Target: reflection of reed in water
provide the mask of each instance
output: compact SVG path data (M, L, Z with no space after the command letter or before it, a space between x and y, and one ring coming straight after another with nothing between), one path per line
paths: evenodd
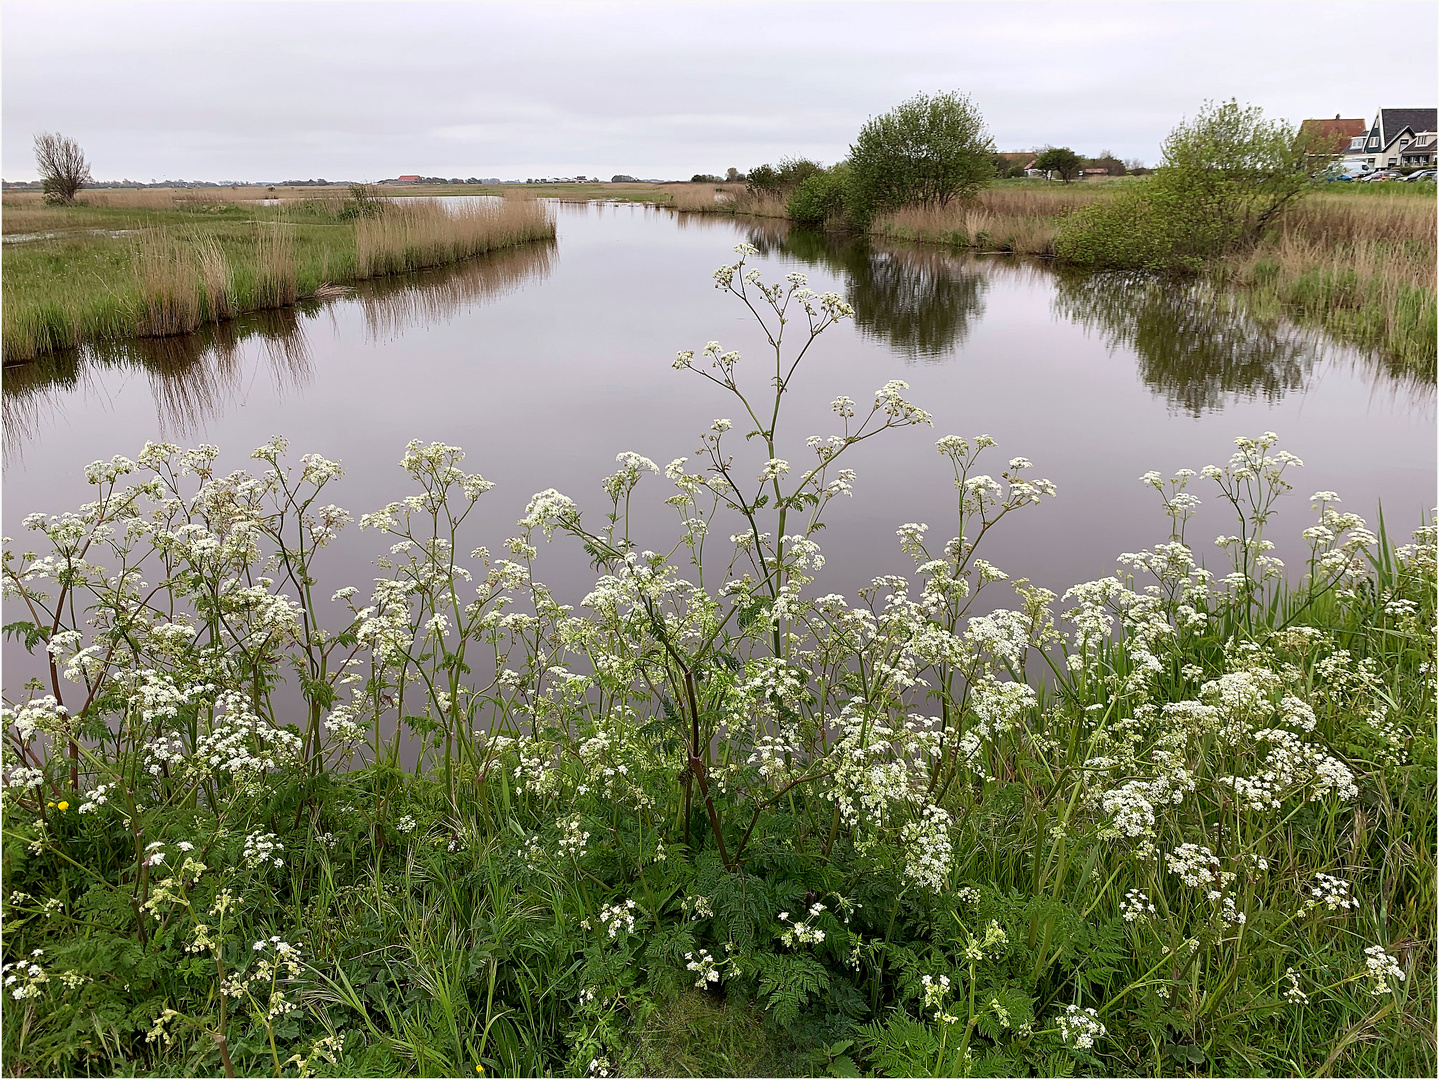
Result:
M1246 315L1234 301L1201 285L1160 279L1137 274L1061 271L1056 274L1055 312L1101 334L1110 350L1126 346L1137 354L1140 378L1173 407L1194 416L1220 409L1232 401L1262 397L1272 402L1306 386L1317 362L1326 357L1326 347L1319 335L1282 324L1269 326Z
M156 407L159 433L166 439L185 441L203 429L240 391L244 374L240 346L253 340L262 346L277 390L282 393L309 382L312 364L300 316L316 312L320 305L314 301L295 307L255 312L230 321L207 325L198 333L160 338L141 338L99 343L3 370L4 451L6 464L21 458L25 446L38 436L44 419L63 407L61 399L105 369L140 370L146 373Z
M546 276L552 268L554 242L542 240L498 251L444 267L370 280L357 287L354 294L362 309L366 334L371 341L392 341L412 326L450 320L477 304L510 293L531 278Z

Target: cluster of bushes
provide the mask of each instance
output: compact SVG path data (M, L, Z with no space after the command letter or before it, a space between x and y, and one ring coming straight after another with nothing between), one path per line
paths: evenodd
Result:
M994 146L977 109L966 95L950 92L932 96L919 94L879 117L871 118L861 129L846 160L828 168L806 158L784 158L777 167L766 164L749 170L750 191L786 199L790 218L803 225L841 223L863 230L876 214L914 204L941 207L972 196L994 176Z
M1312 176L1326 160L1284 121L1267 121L1258 107L1243 107L1233 100L1219 104L1206 104L1192 120L1179 124L1164 141L1162 163L1145 182L1127 187L1112 200L1077 212L1065 225L1055 247L1058 255L1067 261L1096 268L1191 271L1258 239L1315 184Z

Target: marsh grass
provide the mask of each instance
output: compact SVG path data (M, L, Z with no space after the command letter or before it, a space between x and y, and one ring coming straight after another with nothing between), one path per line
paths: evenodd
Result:
M425 201L392 202L393 225L373 228L381 218L349 216L349 204L337 193L310 194L278 205L255 205L273 194L257 188L254 199L217 202L215 194L157 191L98 193L94 204L56 210L25 196L6 195L5 235L40 235L48 238L6 244L2 355L8 365L84 344L140 335L190 332L203 321L224 320L245 312L288 305L344 282L443 263L555 235L553 223L540 203L479 200L450 214ZM362 248L367 260L362 272L356 259Z
M360 279L439 266L553 234L553 223L545 207L532 199L495 204L487 201L447 207L435 200L414 199L390 205L382 216L360 219L356 224L356 278Z

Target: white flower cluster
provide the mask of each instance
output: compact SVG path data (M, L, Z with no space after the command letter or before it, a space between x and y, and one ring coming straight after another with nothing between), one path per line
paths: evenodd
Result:
M719 982L721 976L720 968L709 951L701 948L697 958L694 953L688 952L684 955L687 961L686 969L696 974L695 989L706 989L708 984Z
M1308 888L1309 896L1304 905L1304 911L1308 912L1322 905L1331 913L1340 910L1351 910L1357 908L1357 900L1351 895L1349 882L1318 871L1315 875L1315 883Z
M937 891L944 887L953 865L953 846L950 833L952 825L949 813L938 806L930 804L925 806L918 817L905 824L901 831L900 842L905 861L905 878L911 883L921 888Z
M577 814L561 821L560 826L561 831L558 843L558 851L561 856L581 857L585 852L591 833L583 828L583 818Z
M781 932L780 939L788 948L799 944L818 944L826 938L825 931L813 925L813 921L827 909L823 903L813 903L801 921L793 921L789 911L780 912L777 917L784 928Z
M936 977L926 974L920 978L922 998L921 1009L933 1009L936 1021L942 1024L952 1024L958 1021L958 1016L948 1011L945 1006L951 987L951 981L947 975L941 974Z
M47 695L28 700L16 708L5 707L0 709L0 729L14 727L16 736L22 743L31 739L37 731L47 734L57 734L63 732L68 716L68 710L59 704L54 695Z
M1389 955L1382 946L1377 945L1365 949L1365 965L1367 973L1372 982L1370 993L1376 996L1393 993L1395 988L1390 981L1404 982L1406 978L1406 974L1395 957Z
M1066 1007L1066 1013L1058 1017L1056 1021L1062 1041L1068 1046L1078 1049L1091 1049L1097 1040L1107 1034L1105 1026L1098 1020L1096 1011L1092 1008L1080 1009L1072 1004Z
M278 868L284 865L279 853L284 851L284 846L274 833L257 831L248 835L245 840L242 855L247 867L254 869L267 864Z
M1121 910L1124 920L1131 923L1145 920L1156 913L1156 907L1150 900L1147 894L1138 889L1132 889L1127 892L1121 905Z
M621 902L603 905L599 913L599 919L606 930L610 939L615 940L620 932L633 933L636 927L635 902L632 898Z
M1286 969L1285 977L1289 984L1284 990L1284 995L1290 1002L1301 1005L1308 1003L1309 996L1302 988L1297 974L1291 966Z
M1169 871L1179 876L1186 886L1193 887L1211 887L1220 882L1220 861L1207 847L1190 843L1184 843L1170 853L1168 864Z
M35 949L28 960L17 961L0 968L0 974L3 974L3 984L10 996L16 1000L23 1000L40 996L44 991L45 984L49 981L49 976L37 961L43 956L43 950Z

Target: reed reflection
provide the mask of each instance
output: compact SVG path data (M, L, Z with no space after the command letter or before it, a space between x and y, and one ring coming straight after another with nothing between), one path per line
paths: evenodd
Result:
M184 335L103 342L27 364L5 367L3 377L4 452L6 465L21 459L25 447L37 438L45 420L63 408L63 398L79 387L100 389L100 376L106 371L141 372L146 376L155 405L159 432L164 439L182 441L193 437L232 403L243 387L243 346L252 343L259 345L275 384L282 393L306 385L312 377L311 359L302 321L322 309L321 302L312 300L293 307L256 312Z
M22 458L26 446L38 439L47 420L63 409L66 396L79 388L103 390L99 376L108 371L143 372L149 381L162 438L179 442L193 439L240 398L247 379L246 346L258 346L279 395L306 387L314 377L305 324L333 304L358 303L367 339L392 342L410 328L449 320L477 305L512 291L526 281L546 276L552 268L553 243L534 243L434 270L370 280L341 299L305 300L293 307L251 313L186 335L107 342L3 369L4 456L7 465Z
M524 284L546 278L553 268L555 243L551 240L532 242L439 268L373 279L359 284L352 297L361 305L367 339L377 342L394 341L411 327L449 321L477 305L514 292Z
M1133 274L1095 274L1056 270L1053 306L1056 313L1102 335L1110 350L1124 347L1135 351L1140 379L1173 408L1197 417L1208 411L1217 411L1236 400L1263 398L1271 403L1306 387L1326 349L1319 337L1283 324L1269 325L1249 317L1234 302L1199 285Z

